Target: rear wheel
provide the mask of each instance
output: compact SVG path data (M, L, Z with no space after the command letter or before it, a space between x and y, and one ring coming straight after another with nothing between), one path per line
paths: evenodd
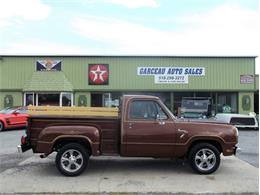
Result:
M88 163L89 157L89 153L86 148L85 148L81 145L77 143L71 143L63 146L58 152L56 156L56 166L59 171L64 175L69 176L76 176L81 174L85 169Z
M0 121L0 132L4 130L4 125L2 121Z
M211 144L207 143L200 143L192 147L190 152L189 159L192 169L196 172L200 174L210 174L216 171L218 168L220 164L220 153L216 147Z

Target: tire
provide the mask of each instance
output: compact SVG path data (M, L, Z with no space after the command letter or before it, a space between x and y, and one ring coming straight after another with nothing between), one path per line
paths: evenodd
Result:
M0 132L4 130L4 125L2 121L0 121Z
M191 167L196 173L203 174L210 174L216 171L218 168L220 164L220 153L218 149L213 145L208 143L199 143L192 147L189 154L189 159Z
M75 176L79 175L84 171L87 166L89 158L89 151L81 145L77 143L70 143L65 145L58 151L58 152L56 156L56 166L57 168L60 172L61 173L66 176Z

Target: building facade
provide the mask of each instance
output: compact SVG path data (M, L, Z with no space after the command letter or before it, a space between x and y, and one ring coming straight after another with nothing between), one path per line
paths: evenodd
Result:
M0 58L0 108L11 106L26 105L30 105L83 106L118 106L120 98L123 94L142 94L155 95L161 98L168 107L176 114L181 104L181 100L185 97L204 97L209 98L212 104L212 114L224 112L225 106L229 106L229 111L233 113L241 113L258 112L258 87L259 83L258 76L255 75L255 56L237 57L208 57L176 56L18 56L2 55Z

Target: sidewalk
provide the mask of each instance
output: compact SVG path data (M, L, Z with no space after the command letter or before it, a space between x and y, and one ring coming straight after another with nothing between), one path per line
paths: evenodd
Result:
M201 193L205 194L218 193L254 193L258 194L258 168L255 167L235 157L223 157L219 170L215 173L210 175L198 175L193 173L188 164L184 164L180 161L165 159L135 158L104 157L92 158L86 171L81 175L77 177L67 177L60 175L55 166L54 161L54 156L52 155L48 158L44 159L40 159L36 156L31 157L20 163L17 167L6 170L0 174L0 185L1 193L79 193L86 193L84 192L106 194L112 192L132 193L135 192L142 194L151 192L156 194L175 193L194 193L198 194Z

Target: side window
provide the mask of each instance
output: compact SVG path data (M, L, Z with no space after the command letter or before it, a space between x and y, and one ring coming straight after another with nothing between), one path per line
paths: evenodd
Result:
M18 111L18 113L22 114L26 114L27 112L26 108L20 108Z
M159 115L159 119L167 119L167 117L165 113L163 112L161 108L156 102L147 100L148 101L142 100L136 100L132 102L131 101L130 106L129 115L130 119L139 119L150 120L154 120L158 118Z

